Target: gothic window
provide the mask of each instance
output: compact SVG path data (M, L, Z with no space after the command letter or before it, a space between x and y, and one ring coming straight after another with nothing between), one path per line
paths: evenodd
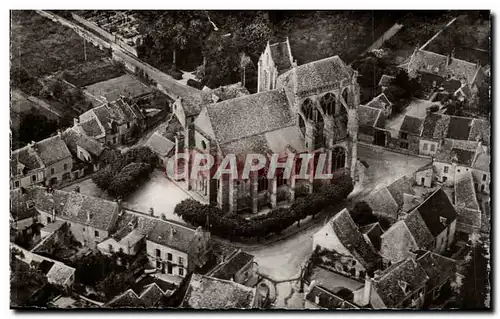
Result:
M336 99L335 95L331 93L327 93L321 98L320 103L322 109L325 114L330 115L335 115L335 109Z
M314 115L313 112L313 104L311 100L309 99L307 99L302 103L301 110L305 116L307 120L312 120Z
M340 147L337 147L333 150L332 155L332 171L336 171L345 167L346 161L346 154L344 148Z

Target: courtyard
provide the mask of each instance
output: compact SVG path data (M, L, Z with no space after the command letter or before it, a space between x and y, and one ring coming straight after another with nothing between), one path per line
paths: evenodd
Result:
M184 222L180 217L174 214L175 205L185 199L191 197L170 180L159 170L155 170L150 176L150 179L137 190L125 199L122 205L127 208L145 213L149 213L150 209L153 208L154 215L158 217L164 214L167 219ZM103 198L109 200L114 200L108 194L97 187L91 178L90 178L62 189L65 191L73 191L78 185L80 188L80 192L86 195Z

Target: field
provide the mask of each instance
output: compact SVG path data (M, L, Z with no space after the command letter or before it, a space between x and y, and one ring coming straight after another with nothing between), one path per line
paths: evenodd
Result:
M84 44L82 38L70 29L54 22L37 14L33 11L12 11L11 16L11 57L12 67L20 67L24 69L33 77L37 77L64 69L70 68L85 61ZM97 60L106 56L106 54L91 45L86 46L87 61Z

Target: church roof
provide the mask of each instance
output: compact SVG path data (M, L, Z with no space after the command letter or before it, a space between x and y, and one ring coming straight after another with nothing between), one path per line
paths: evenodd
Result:
M274 62L279 74L280 74L288 70L292 67L292 58L290 54L289 47L287 42L281 42L270 45L271 56Z
M285 93L281 90L272 90L232 99L207 106L208 116L210 118L215 137L219 144L223 144L272 131L295 124Z

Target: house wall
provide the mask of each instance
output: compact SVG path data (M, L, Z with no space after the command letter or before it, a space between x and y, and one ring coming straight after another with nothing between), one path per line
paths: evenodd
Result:
M427 187L431 187L432 185L433 175L433 171L432 166L431 168L421 171L415 173L415 180L417 185ZM423 178L423 183L422 181Z
M107 230L98 229L90 226L72 221L61 217L56 215L55 220L62 220L70 225L70 229L76 240L78 240L82 245L93 249L97 248L97 244L107 237L109 235ZM39 223L40 221L45 227L48 223L48 217L53 222L55 217L51 214L43 211L39 211L40 215Z
M142 240L139 241L133 245L127 245L126 243L122 243L118 242L113 238L108 238L97 245L97 249L102 252L102 253L107 254L115 253L120 251L120 249L126 254L131 255L135 255L137 254L139 249L142 242ZM110 250L110 244L112 248L112 250Z
M44 173L43 169L38 169L40 170L33 170L28 172L27 175L22 176L18 176L11 179L11 188L17 188L16 186L16 182L19 182L19 187L27 187L40 183L44 181ZM32 181L32 176L36 176L36 181Z
M408 133L407 139L401 139L399 134L397 138L392 137L388 139L387 143L387 147L395 150L402 153L407 154L412 154L414 155L419 154L420 141L420 137L409 134ZM408 148L404 148L400 146L402 142L407 142L408 144Z
M19 231L21 231L31 226L38 221L38 216L33 216L35 217L31 217L16 221L11 221L11 227Z
M439 254L443 253L448 247L450 247L454 240L454 237L456 229L456 220L454 220L445 230L436 237L435 243L433 251Z
M421 139L419 145L419 154L422 155L426 155L433 156L437 153L439 146L439 142L428 140Z
M165 264L165 273L174 276L181 278L187 275L189 265L188 254L163 245L158 244L149 240L146 240L146 249L148 258L151 266L157 267L157 261L163 263L168 263L172 264L172 272L173 273L169 274L167 265ZM179 268L184 268L184 275L179 275ZM160 257L156 257L156 249L160 249ZM179 257L183 257L183 264L179 266ZM168 253L172 254L172 260L168 262Z
M46 167L45 172L46 182L48 185L53 178L57 178L57 183L59 183L66 177L66 181L71 179L71 174L70 174L72 170L73 161L72 157L69 157L65 159ZM54 174L50 173L53 168L54 170ZM66 163L66 169L63 168ZM67 173L65 177L64 175Z
M78 159L79 159L85 162L92 162L92 157L90 153L88 151L81 147L77 145L77 155Z
M489 172L485 172L480 170L472 169L472 173L474 177L474 182L476 187L476 191L486 194L490 194L490 185L489 187L490 181L490 174Z
M463 176L468 172L472 170L470 167L463 166L455 164L446 163L444 162L434 161L435 175L435 181L445 183L444 184L449 187L454 187L455 181ZM443 182L443 177L446 177L446 181ZM447 171L445 174L445 169L447 166Z
M239 270L238 270L234 276L234 282L241 284L243 284L252 276L252 272L253 260L252 260Z

